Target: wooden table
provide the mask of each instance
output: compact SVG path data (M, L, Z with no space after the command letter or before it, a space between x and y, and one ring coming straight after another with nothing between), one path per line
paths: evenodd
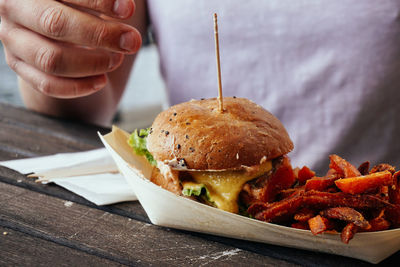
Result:
M358 265L365 266L369 264L358 260L337 256L232 239L165 228L152 225L138 201L99 207L74 194L55 185L45 185L37 184L23 175L4 167L0 167L0 265L49 265L53 266L64 265L68 266L85 265L104 266L127 265L209 265L242 266L264 265L279 266L305 265L318 266ZM97 148L102 145L95 132L107 133L110 129L102 129L97 127L49 118L5 104L0 104L0 161L66 152L81 151ZM400 253L398 252L380 264L385 265L397 265L400 260Z

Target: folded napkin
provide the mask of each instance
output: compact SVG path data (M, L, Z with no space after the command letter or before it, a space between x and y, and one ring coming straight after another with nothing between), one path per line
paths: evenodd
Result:
M88 151L73 153L62 153L48 156L0 162L1 165L17 171L23 174L34 173L27 176L30 177L38 177L38 182L47 183L53 182L73 192L98 205L105 205L119 202L137 200L136 196L121 174L117 171L119 170L105 148Z

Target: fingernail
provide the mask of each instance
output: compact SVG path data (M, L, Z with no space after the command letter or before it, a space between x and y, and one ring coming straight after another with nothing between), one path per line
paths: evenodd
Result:
M105 75L101 75L98 79L95 80L94 85L94 90L97 91L103 88L106 84L107 83L107 79Z
M136 35L132 32L127 32L123 34L122 33L120 40L120 46L121 48L130 52L134 51L136 48L137 50L136 45L137 41L136 40Z
M117 15L122 18L126 18L130 16L132 12L132 1L128 0L117 0L114 2L113 11L116 15Z
M117 65L120 63L121 57L122 55L118 53L112 53L110 59L108 68L111 69L112 69Z

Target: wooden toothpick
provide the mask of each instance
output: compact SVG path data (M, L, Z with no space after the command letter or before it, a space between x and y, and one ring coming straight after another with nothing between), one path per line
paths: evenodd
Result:
M214 28L215 40L216 58L218 77L218 96L219 110L222 114L223 110L223 100L222 91L221 72L220 61L219 48L218 29L217 19L217 15L218 14L214 13Z

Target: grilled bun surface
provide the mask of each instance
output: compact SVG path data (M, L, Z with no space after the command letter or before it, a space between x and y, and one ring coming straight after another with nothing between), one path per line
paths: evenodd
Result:
M290 152L293 148L293 144L288 134L280 121L265 109L246 98L223 97L224 110L221 114L218 110L218 103L216 98L201 100L194 100L173 106L159 114L154 121L149 135L147 139L147 148L155 160L165 162L184 159L187 168L197 170L216 170L239 169L245 166L255 166L260 164L261 159L270 160Z

